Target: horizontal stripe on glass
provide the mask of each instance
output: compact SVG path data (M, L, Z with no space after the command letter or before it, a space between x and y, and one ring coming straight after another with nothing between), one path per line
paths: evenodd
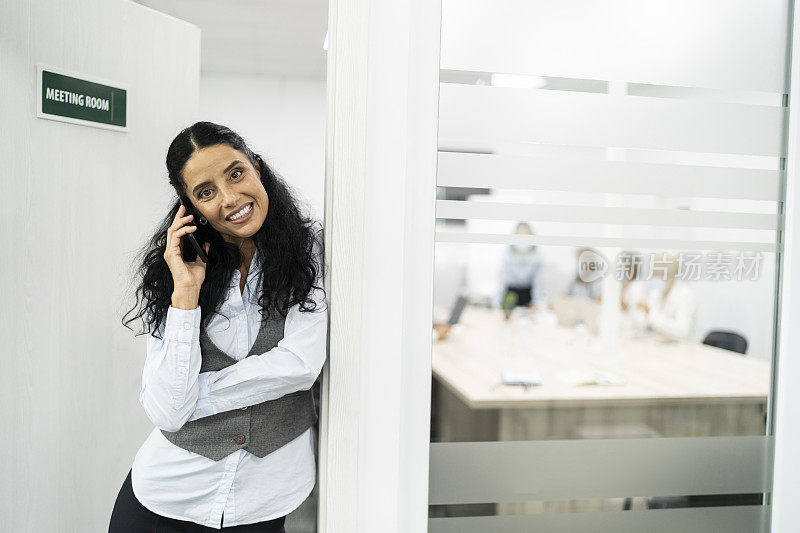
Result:
M778 215L669 209L626 208L616 207L561 205L540 205L500 202L437 200L436 205L436 217L456 219L519 220L546 221L571 223L667 226L673 226L775 230L780 228Z
M589 0L442 0L441 68L484 72L523 73L539 76L611 80L691 87L708 87L788 93L787 52L789 3L783 0L677 0L667 4L637 0L609 0L602 2Z
M768 464L771 438L764 436L716 437L586 440L430 443L429 501L430 505L624 497L638 495L672 495L735 494L769 492L770 488Z
M781 199L781 171L756 169L685 165L587 160L576 157L545 157L439 152L438 157L437 185L455 187L487 187L503 189L545 190L556 191L633 194L644 194L671 197L696 197L765 200L777 201Z
M569 513L475 517L429 518L428 533L484 533L488 532L521 533L539 532L554 533L708 533L759 533L769 514L769 506L744 506L740 507L718 507L637 511Z
M602 247L614 247L638 249L667 249L744 251L777 252L780 248L779 243L763 242L707 241L693 240L659 239L612 237L578 236L554 236L511 234L499 234L441 231L436 231L435 236L435 242L471 243L502 244L521 244Z
M594 146L773 156L784 156L783 131L788 108L724 103L558 91L533 90L488 86L441 83L439 105L439 143L457 147L461 140L468 143L519 142L538 142L565 145Z

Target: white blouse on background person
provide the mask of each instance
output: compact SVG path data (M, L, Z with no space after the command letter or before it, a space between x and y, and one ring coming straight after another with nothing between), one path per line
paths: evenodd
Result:
M696 318L697 306L692 288L686 282L675 280L672 287L665 297L662 288L652 288L648 296L648 303L650 310L647 316L647 324L650 329L669 339L676 340L689 340L694 332Z
M630 335L643 334L647 327L647 314L637 305L640 303L647 303L648 299L649 287L646 281L634 280L629 283L626 287L621 286L621 299L627 306L627 310L622 311L622 325Z
M149 335L139 400L155 428L138 451L131 468L132 487L138 500L151 511L167 517L195 522L215 529L270 520L290 513L306 499L314 487L316 474L314 427L310 428L297 438L261 459L241 448L218 462L176 446L165 438L159 430L176 431L187 421L277 398L289 393L310 388L320 373L326 357L327 307L322 289L313 289L309 296L317 303L317 312L300 312L298 304L290 308L285 321L284 336L276 347L263 354L246 357L254 343L260 327L261 316L256 301L261 289L259 253L255 251L243 294L239 292L240 272L236 269L221 310L230 320L218 313L213 316L205 332L216 346L237 359L236 363L216 372L199 372L202 360L199 341L200 307L187 311L170 306L161 327L162 339ZM322 265L322 252L315 242L315 252ZM321 270L315 285L322 287Z

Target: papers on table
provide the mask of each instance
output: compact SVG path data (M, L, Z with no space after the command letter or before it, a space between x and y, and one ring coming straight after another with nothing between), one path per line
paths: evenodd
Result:
M614 374L607 372L571 372L560 375L561 381L569 385L576 386L582 386L603 385L607 386L622 385L626 383L624 379ZM503 385L519 386L529 387L543 385L543 380L538 372L531 371L502 371L501 376Z
M501 374L503 384L506 385L529 386L538 386L542 384L542 378L537 372L526 372L504 371Z

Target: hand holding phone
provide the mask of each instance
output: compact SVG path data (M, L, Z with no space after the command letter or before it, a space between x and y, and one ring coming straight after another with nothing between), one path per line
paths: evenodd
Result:
M200 245L194 235L189 232L186 236L188 240L202 261L207 264L208 262L208 258L204 249ZM182 200L180 200L181 205L187 210L187 215L192 215L192 222L194 222L194 214L191 209L187 208L186 207ZM188 255L184 253L184 259L191 259L191 257L185 257Z
M199 290L204 280L207 261L207 253L210 247L210 243L205 243L203 250L191 234L197 227L193 225L188 225L193 218L193 214L185 215L186 208L182 202L175 216L173 223L167 230L167 239L164 257L172 274L175 287L188 288ZM190 242L194 239L194 245L199 257L195 261L187 262L183 256L183 235L191 236Z

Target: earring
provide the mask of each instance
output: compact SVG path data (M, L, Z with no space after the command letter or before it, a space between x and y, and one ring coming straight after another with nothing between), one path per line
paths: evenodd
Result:
M207 219L201 216L199 219L199 223L203 225L206 225L207 223Z

